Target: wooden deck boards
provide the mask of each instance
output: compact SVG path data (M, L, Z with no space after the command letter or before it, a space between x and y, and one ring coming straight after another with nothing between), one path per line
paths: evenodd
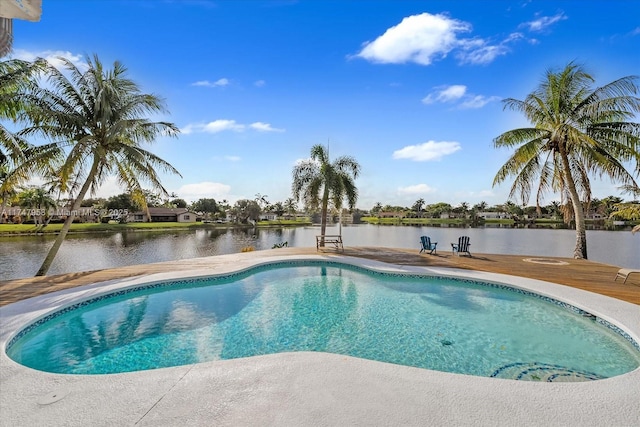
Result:
M620 267L589 261L569 258L531 257L516 255L475 254L471 257L453 255L449 253L438 253L433 255L419 254L417 249L373 247L345 247L342 255L366 258L394 264L407 265L460 268L515 275L557 283L609 296L640 305L640 275L631 275L625 284L613 281ZM194 259L132 266L110 269L7 281L0 281L0 306L47 293L83 285L115 279L164 272L202 268L202 259ZM239 254L237 256L258 257L266 257L278 255L298 255L322 253L313 248L282 248ZM524 261L528 258L534 258L538 263ZM326 255L335 254L335 251L327 250Z

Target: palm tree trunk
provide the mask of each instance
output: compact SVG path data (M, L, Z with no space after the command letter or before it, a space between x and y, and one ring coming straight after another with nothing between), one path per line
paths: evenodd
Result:
M6 219L4 214L5 212L5 208L7 207L8 203L7 199L8 195L8 193L3 193L2 196L3 199L1 208L0 217L0 223L6 223ZM7 217L8 219L8 214Z
M326 233L328 202L329 190L327 185L325 184L324 194L322 199L321 220L321 235L322 237L320 243L320 247L325 247L324 237Z
M587 249L586 232L584 210L581 202L572 176L568 158L564 144L559 144L560 148L559 150L562 161L566 182L570 194L573 207L576 226L576 246L574 250L574 259L587 259Z
M46 275L66 236L75 217L75 213L79 209L84 197L86 194L90 186L98 167L98 159L94 157L94 162L85 182L73 204L71 211L67 217L60 232L42 264L40 268L34 276L42 276Z

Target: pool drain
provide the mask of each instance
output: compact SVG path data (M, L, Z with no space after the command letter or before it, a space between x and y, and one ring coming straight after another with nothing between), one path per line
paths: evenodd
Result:
M576 382L591 381L606 378L597 374L590 372L576 370L562 366L535 362L529 363L520 362L507 364L499 368L489 376L491 377L529 381L554 382Z

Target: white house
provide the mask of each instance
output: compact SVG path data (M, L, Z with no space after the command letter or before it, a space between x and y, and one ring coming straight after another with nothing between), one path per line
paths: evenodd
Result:
M277 214L276 214L272 212L268 212L260 214L259 219L259 221L276 221L278 218Z
M128 222L172 222L189 223L196 222L197 214L189 211L184 208L174 208L150 207L148 209L151 217L151 221L149 221L146 211L140 211L130 214L127 218Z
M479 212L478 211L477 216L486 219L508 219L509 217L507 213L503 212Z

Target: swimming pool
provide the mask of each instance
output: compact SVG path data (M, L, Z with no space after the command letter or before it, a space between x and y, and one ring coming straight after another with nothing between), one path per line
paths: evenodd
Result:
M343 263L320 261L290 261L267 264L229 275L141 285L76 303L46 316L18 332L7 344L7 355L17 362L35 369L56 373L99 374L134 371L267 354L298 351L327 352L416 367L478 376L547 381L581 381L612 377L632 371L640 366L638 344L616 326L565 303L498 283L484 283L456 278L376 271Z

